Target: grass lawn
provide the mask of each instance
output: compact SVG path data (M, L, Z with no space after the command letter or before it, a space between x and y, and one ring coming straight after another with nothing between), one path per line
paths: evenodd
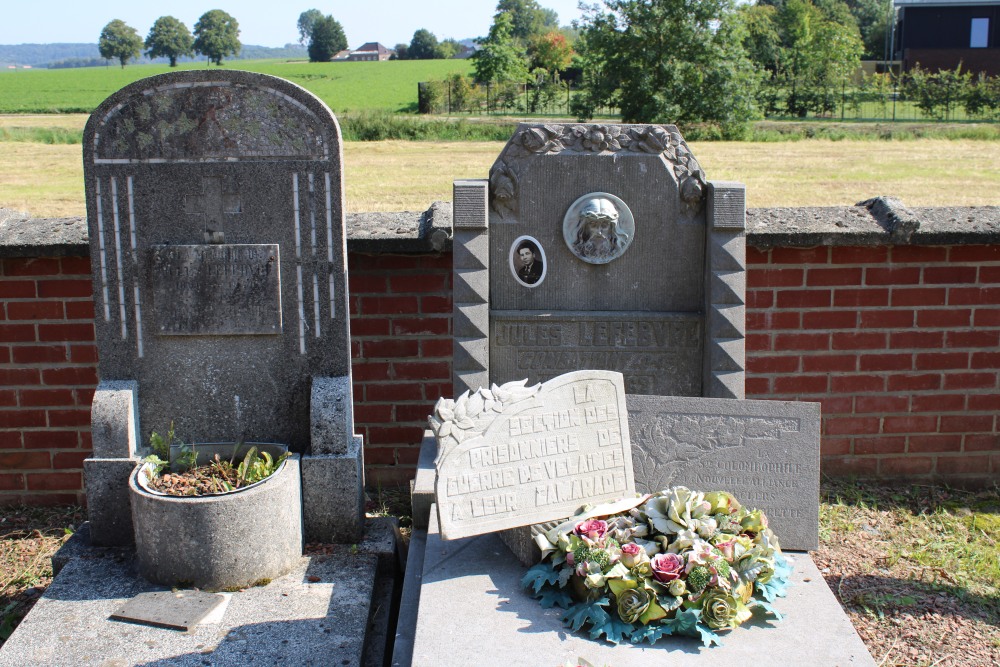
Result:
M378 109L393 111L416 110L418 82L443 79L453 73L469 73L473 65L470 60L445 60L314 63L273 60L224 61L223 69L251 71L283 77L313 92L336 112ZM167 65L131 65L123 69L119 67L0 71L0 113L89 113L108 96L133 81L158 74L185 69L206 69L205 63L183 63L173 70Z
M745 182L749 207L810 206L847 206L878 195L894 195L910 206L1000 205L1000 172L997 168L997 142L989 141L926 139L902 141L812 140L770 143L740 142L692 142L691 147L711 180ZM435 200L451 200L453 179L485 177L504 144L500 142L425 142L383 141L379 142L347 142L344 147L347 206L348 212L424 210ZM29 142L0 142L0 206L26 211L38 217L84 215L81 145L53 145ZM0 116L0 128L30 126L76 127L85 121L84 115L49 117L59 122L46 124L32 116Z

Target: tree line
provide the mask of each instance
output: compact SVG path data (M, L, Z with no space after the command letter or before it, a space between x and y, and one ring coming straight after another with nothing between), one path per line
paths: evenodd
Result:
M547 100L570 99L566 84L572 82L577 90L570 102L571 112L583 121L616 108L625 122L706 123L719 127L724 136L741 136L750 120L764 116L829 115L850 96L852 101L876 95L889 82L931 116L968 98L977 116L994 116L996 84L984 76L963 75L961 87L943 74L911 73L904 82L880 75L855 83L862 59L889 59L894 0L757 0L752 4L729 0L603 0L602 4L582 5L585 15L570 28L559 28L556 15L533 0L500 0L488 35L477 40L473 81L448 80L424 87L429 107L445 95L452 111L471 100L474 107L485 99L486 108L510 106L520 90L525 93L524 110L547 107ZM964 97L954 92L960 88L970 91ZM475 86L487 87L485 97Z
M239 27L236 19L222 10L210 10L202 15L195 25L193 34L184 23L172 16L162 16L155 21L144 41L135 29L119 19L112 20L102 29L98 44L101 57L107 60L118 60L123 69L129 60L138 58L143 48L149 58L168 57L171 67L176 67L178 58L185 56L203 55L217 65L221 65L223 58L239 54L242 46L239 40Z

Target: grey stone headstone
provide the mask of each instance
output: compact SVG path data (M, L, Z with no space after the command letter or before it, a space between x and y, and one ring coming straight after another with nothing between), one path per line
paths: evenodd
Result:
M484 217L480 199L473 197L475 181L455 183L456 394L480 386L483 375L496 384L526 378L531 382L545 381L571 370L589 368L622 372L628 393L743 398L744 365L745 223L743 187L738 184L711 184L675 126L639 125L520 125L492 167L489 180L489 213Z
M703 399L684 397L627 395L627 403L637 492L646 493L681 485L702 491L726 491L732 493L741 503L764 511L783 548L794 550L815 550L818 545L820 422L820 404L788 401Z
M250 440L287 443L295 451L306 452L310 439L310 378L349 376L350 368L340 130L330 110L310 93L284 80L247 72L202 70L164 74L127 86L104 102L90 119L84 137L85 178L95 298L101 380L139 380L138 407L141 445L152 430L165 431L173 420L179 437L204 442Z
M84 165L101 383L94 401L96 457L85 468L93 535L97 544L125 544L133 541L121 473L147 452L150 431L164 433L173 425L179 439L200 443L249 441L282 443L301 455L303 476L312 481L303 510L310 541L357 540L362 524L363 451L353 431L341 135L336 118L322 101L298 86L275 77L246 72L201 70L170 73L135 82L112 95L92 114L84 133ZM297 555L302 541L295 538L287 549Z
M434 427L438 436L436 495L442 534L448 540L572 516L584 505L615 500L635 493L622 374L605 371L576 371L531 388L514 383L461 396L456 402L442 400L436 405Z

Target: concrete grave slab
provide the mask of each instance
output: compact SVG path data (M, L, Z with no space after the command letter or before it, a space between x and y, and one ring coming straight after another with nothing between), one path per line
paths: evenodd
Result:
M816 550L818 545L820 434L820 403L755 400L702 399L686 397L628 395L627 400L637 492L648 493L679 485L706 492L720 490L731 492L741 503L764 511L783 548L798 550Z
M525 571L495 534L450 541L442 540L432 511L423 566L419 604L412 647L397 643L396 657L411 657L413 667L439 667L479 664L485 656L495 656L509 667L578 664L582 658L595 665L661 664L682 667L702 667L707 664L744 665L759 663L764 655L768 664L872 667L876 664L808 554L792 554L795 570L786 598L779 598L774 606L785 618L776 622L757 617L723 636L724 646L706 649L696 640L680 637L664 639L652 646L624 644L616 646L569 631L560 621L561 609L544 609L520 588L519 581Z
M530 388L516 382L464 394L455 401L440 400L431 423L439 438L436 489L440 525L446 540L557 519L574 514L583 505L613 500L635 493L622 374L608 371L575 371Z
M93 548L86 543L90 527L86 522L52 558L59 574L0 651L0 667L81 665L107 667L146 665L241 667L248 664L321 666L336 665L375 667L384 663L386 625L393 612L398 578L398 526L392 518L366 520L364 536L354 545L325 546L323 553L298 558L291 572L266 584L223 594L229 601L187 633L110 619L138 594L171 592L164 587L151 584L137 574L138 566L133 550L121 548Z

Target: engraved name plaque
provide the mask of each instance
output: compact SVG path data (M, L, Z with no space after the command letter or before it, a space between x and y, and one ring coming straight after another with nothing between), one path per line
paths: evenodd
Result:
M247 335L280 334L282 329L279 260L279 246L275 244L231 244L227 245L189 245L153 246L151 263L156 333L163 335Z
M702 491L729 491L744 505L764 510L784 549L807 550L818 548L820 405L816 403L761 400L740 400L628 395L627 399L637 491L651 492L679 485Z
M446 540L569 517L584 505L609 501L635 494L628 424L622 374L605 371L577 371L528 388L521 381L462 395L457 401L440 400L430 423L438 438L436 497L441 533Z
M678 313L573 311L533 314L523 311L493 311L491 315L491 371L494 381L500 383L527 377L532 382L545 381L576 369L600 369L624 373L627 394L699 395L701 391L702 365L702 322L698 314Z

